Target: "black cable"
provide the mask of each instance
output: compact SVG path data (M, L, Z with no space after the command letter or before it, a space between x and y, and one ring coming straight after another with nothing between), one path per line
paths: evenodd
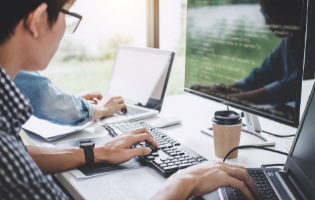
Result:
M262 167L261 168L271 167L276 166L286 166L283 164L264 164L260 166Z
M261 132L271 135L276 137L283 138L290 137L294 137L295 135L296 134L288 135L280 135L272 133L267 131L261 130ZM243 124L244 128L246 125L247 124Z
M246 145L242 146L239 146L234 148L226 154L227 155L223 158L223 162L225 162L226 158L232 153L236 150L240 149L244 149L253 148L260 149L273 152L276 153L277 153L288 156L289 154L287 153L275 150L263 147L251 145Z
M263 132L270 135L281 138L290 137L294 137L295 135L296 134L288 135L280 135L272 133L262 130L262 132Z

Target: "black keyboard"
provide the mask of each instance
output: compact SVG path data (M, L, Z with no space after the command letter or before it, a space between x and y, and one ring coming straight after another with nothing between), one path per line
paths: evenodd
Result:
M257 171L248 171L256 186L260 193L260 196L259 196L254 199L259 200L279 200L275 192L271 186L263 171L259 170ZM243 200L247 199L239 190L235 189L233 189L233 192L236 200Z
M132 116L135 115L150 112L146 110L133 107L127 106L127 110L119 110L117 113L117 114L124 115Z
M105 127L113 136L117 136L125 132L138 128L145 127L153 136L155 140L158 144L159 148L155 148L143 142L133 145L132 149L133 148L141 147L145 146L152 149L152 154L145 156L140 156L139 159L147 163L147 165L155 170L164 177L168 177L179 170L207 161L206 159L182 144L163 133L159 130L155 128L144 122L133 122L131 123L123 123L107 125Z

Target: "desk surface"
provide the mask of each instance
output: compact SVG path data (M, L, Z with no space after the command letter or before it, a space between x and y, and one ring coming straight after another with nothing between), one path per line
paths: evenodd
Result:
M182 94L184 95L167 96L165 99L162 111L159 117L174 117L183 120L182 124L160 129L162 131L195 151L209 160L222 160L216 157L215 158L214 149L213 138L201 133L201 128L210 127L212 117L217 110L223 110L227 108L224 105L189 94ZM228 160L225 162L242 165L248 168L258 168L263 164L285 163L286 159L285 156L255 149L248 150L240 150L237 158ZM263 130L278 134L294 134L297 129L263 118L259 118ZM86 138L100 136L108 133L99 123L97 123L93 133L83 132L69 136L57 141L64 141L82 137ZM59 180L71 194L76 199L83 199L79 192L73 187L67 179L73 175L68 172L64 172L55 175ZM314 81L303 82L303 87L301 107L301 114L303 112ZM293 138L288 138L284 139L280 138L272 137L276 143L275 149L282 151L288 152L285 147L285 140L293 140ZM252 143L256 141L260 142L261 140L242 131L242 140L247 141ZM30 137L36 145L40 145L44 141L40 138L33 135L29 135ZM145 120L141 120L149 123L158 118L156 117Z

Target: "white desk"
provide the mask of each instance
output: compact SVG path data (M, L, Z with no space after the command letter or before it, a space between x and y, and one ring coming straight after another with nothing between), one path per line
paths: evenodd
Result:
M222 160L214 156L214 151L213 138L201 133L201 128L211 126L211 120L216 110L225 110L226 106L212 101L188 94L182 94L184 95L167 96L165 99L162 111L160 116L174 117L183 120L182 124L166 128L160 130L192 149L209 160ZM242 165L248 168L258 168L263 164L285 163L286 159L285 156L255 149L248 150L240 150L237 158L225 161L229 163ZM263 130L269 131L278 134L294 134L296 129L263 118L259 118ZM67 179L74 176L68 172L64 172L55 175L59 180L75 199L83 199L79 192L73 187ZM303 82L303 87L301 107L301 115L302 115L314 81ZM293 138L284 139L273 137L276 143L275 149L282 151L288 152L285 147L285 140L293 140ZM95 129L92 134L92 137L99 136L107 133L105 129L100 124L96 124ZM88 137L86 132L81 132L81 133L69 136L57 141L62 141L74 139L80 137ZM243 139L249 142L260 141L259 139L246 133L242 133L242 139ZM31 136L31 138L36 145L40 145L44 141L38 137ZM143 120L149 123L158 117L145 120Z

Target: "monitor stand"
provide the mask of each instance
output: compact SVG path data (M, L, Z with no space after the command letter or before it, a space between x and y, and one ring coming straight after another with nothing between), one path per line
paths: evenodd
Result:
M262 130L257 116L249 113L244 112L246 122L246 126L243 126L242 131L249 133L263 140L264 141L259 143L255 143L241 144L244 145L252 145L266 147L271 146L275 146L275 141L271 138L268 136L264 136L261 134ZM213 137L213 129L212 127L210 128L206 128L201 130L201 132L212 137Z

